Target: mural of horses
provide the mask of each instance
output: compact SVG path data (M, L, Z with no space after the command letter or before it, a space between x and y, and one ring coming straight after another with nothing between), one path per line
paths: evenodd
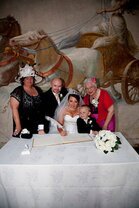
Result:
M18 54L20 59L32 58L35 65L35 68L38 73L45 78L45 82L41 83L41 87L45 90L47 90L49 86L49 81L53 78L58 76L64 79L67 87L71 87L76 88L78 83L79 84L88 76L93 76L99 73L99 70L102 69L103 65L98 59L100 60L101 54L96 50L88 48L75 48L77 47L62 50L58 50L58 49L52 39L43 31L33 31L10 39L10 45L17 49Z
M18 61L15 56L13 52L10 50L9 45L9 39L13 37L17 36L21 34L21 30L20 26L18 22L15 18L11 16L8 16L5 18L0 19L0 86L8 85L10 82L14 81L15 76L17 73L19 67Z
M55 44L49 36L43 31L35 31L19 36L10 39L10 45L17 49L18 57L23 60L26 60L32 57L32 63L37 65L35 67L39 75L43 76L45 78L40 85L45 91L50 87L50 80L55 77L60 77L64 79L67 87L77 88L84 96L84 90L82 84L86 77L94 76L98 77L100 81L100 85L103 87L111 87L112 94L118 99L122 96L115 88L114 85L121 82L121 87L123 96L127 103L133 104L139 101L138 90L139 92L138 83L138 69L139 61L134 58L130 52L128 48L125 48L123 43L119 43L117 37L113 36L104 36L99 33L87 33L82 35L78 43L78 47L83 47L81 48L70 48L62 50L58 50ZM130 70L130 77L132 77L132 81L127 77ZM116 14L116 21L118 16ZM114 18L115 21L115 15ZM121 21L121 15L120 18Z

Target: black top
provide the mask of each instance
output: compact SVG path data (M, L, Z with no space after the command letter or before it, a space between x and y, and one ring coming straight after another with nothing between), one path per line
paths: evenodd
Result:
M79 118L77 119L77 123L78 133L90 133L90 130L97 131L101 130L101 128L97 123L95 119L96 118L92 118L90 116L87 122L87 124L83 119Z
M46 133L49 131L49 123L45 118L45 114L43 106L42 92L40 88L39 87L35 87L36 91L37 89L38 95L36 96L31 96L25 92L25 91L22 86L19 86L12 91L11 96L12 97L19 101L19 115L22 129L25 128L27 128L32 134L37 133L38 125L40 124L44 124L44 129ZM15 127L15 122L14 124L14 129Z
M58 105L58 103L56 99L54 94L53 93L51 87L49 90L45 92L43 96L44 102L45 115L48 116L52 117L53 119L55 111ZM59 94L60 96L59 95L60 101L65 97L65 96L68 92L69 91L65 88L62 88Z

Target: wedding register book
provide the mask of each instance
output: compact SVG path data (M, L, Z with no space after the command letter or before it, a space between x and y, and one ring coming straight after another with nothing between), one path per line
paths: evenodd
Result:
M84 142L93 141L94 135L92 134L93 135L87 134L70 134L66 136L62 136L59 134L51 134L39 135L37 134L33 136L33 147L45 146L56 145L66 144L73 143Z

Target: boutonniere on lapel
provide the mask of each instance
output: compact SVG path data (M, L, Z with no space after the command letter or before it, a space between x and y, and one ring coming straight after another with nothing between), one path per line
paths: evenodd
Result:
M92 120L90 119L88 119L88 124L92 125L90 124L92 124Z
M94 99L92 99L91 103L95 106L93 107L98 107L98 102L99 104L98 100Z
M63 98L63 94L61 92L59 95L60 98Z
M91 129L93 126L93 122L91 118L87 120L89 121L87 122Z

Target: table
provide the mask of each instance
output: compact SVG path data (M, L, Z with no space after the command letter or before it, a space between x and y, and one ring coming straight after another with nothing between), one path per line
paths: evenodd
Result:
M117 132L116 134L120 137L122 143L121 148L113 153L105 154L97 150L93 141L62 145L37 147L32 148L30 155L20 155L24 147L27 143L31 148L32 140L13 138L0 150L0 207L5 208L62 208L135 208L139 207L139 156L134 150L121 133ZM51 137L50 133L48 136Z

